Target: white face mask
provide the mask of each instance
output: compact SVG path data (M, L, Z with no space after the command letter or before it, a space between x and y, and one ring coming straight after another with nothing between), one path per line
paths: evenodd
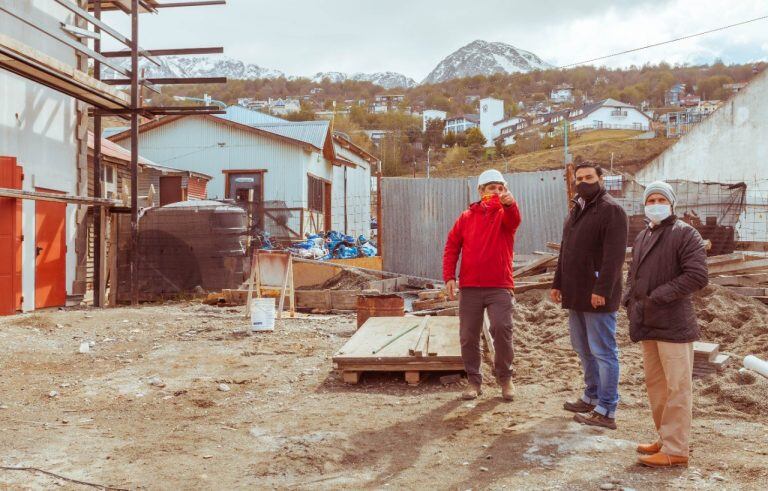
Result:
M657 204L653 205L645 205L645 214L648 219L655 225L657 225L670 216L671 216L672 212L671 205L665 204Z

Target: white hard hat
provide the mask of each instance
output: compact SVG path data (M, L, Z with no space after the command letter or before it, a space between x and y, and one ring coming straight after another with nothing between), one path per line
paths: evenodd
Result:
M478 187L483 186L489 183L496 182L502 183L506 186L507 184L502 174L497 170L493 169L489 169L481 173L478 179Z

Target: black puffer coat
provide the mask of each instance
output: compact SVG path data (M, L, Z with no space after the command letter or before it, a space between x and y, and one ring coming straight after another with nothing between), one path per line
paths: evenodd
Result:
M699 339L700 334L691 297L693 293L708 285L708 271L704 244L698 231L673 215L654 228L646 228L635 239L632 262L622 303L627 309L630 325L630 336L633 341L651 340L671 342L691 342Z

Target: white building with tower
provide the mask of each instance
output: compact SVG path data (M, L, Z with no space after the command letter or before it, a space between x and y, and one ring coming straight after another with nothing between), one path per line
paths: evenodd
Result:
M504 101L490 97L479 100L480 116L480 129L486 139L486 146L493 146L493 141L499 134L500 129L496 128L493 124L504 119Z

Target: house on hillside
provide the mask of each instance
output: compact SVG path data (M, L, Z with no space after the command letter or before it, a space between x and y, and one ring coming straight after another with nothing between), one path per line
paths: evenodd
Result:
M680 106L680 99L685 95L686 89L686 84L681 83L677 83L670 89L665 93L665 106Z
M340 134L331 134L330 121L291 122L236 106L230 106L223 115L169 116L141 125L139 132L139 146L141 154L155 162L213 176L208 187L208 197L245 202L252 194L257 212L257 225L279 239L298 239L309 233L337 230L350 235L370 235L370 176L378 170L379 160ZM114 134L110 139L125 148L130 145L130 132Z
M480 123L480 116L476 114L465 114L460 116L449 118L447 118L444 130L444 134L446 135L451 132L454 133L459 133L464 132L474 127L479 127Z
M574 99L573 94L573 86L567 83L563 83L552 88L550 95L550 100L554 103L564 103L573 102Z
M623 129L644 131L648 131L651 126L651 120L648 116L633 105L610 99L605 99L590 106L584 107L581 114L571 121L571 130L578 131L592 129Z
M400 94L383 94L377 95L369 106L369 112L374 114L390 112L395 109L405 100L405 96Z

